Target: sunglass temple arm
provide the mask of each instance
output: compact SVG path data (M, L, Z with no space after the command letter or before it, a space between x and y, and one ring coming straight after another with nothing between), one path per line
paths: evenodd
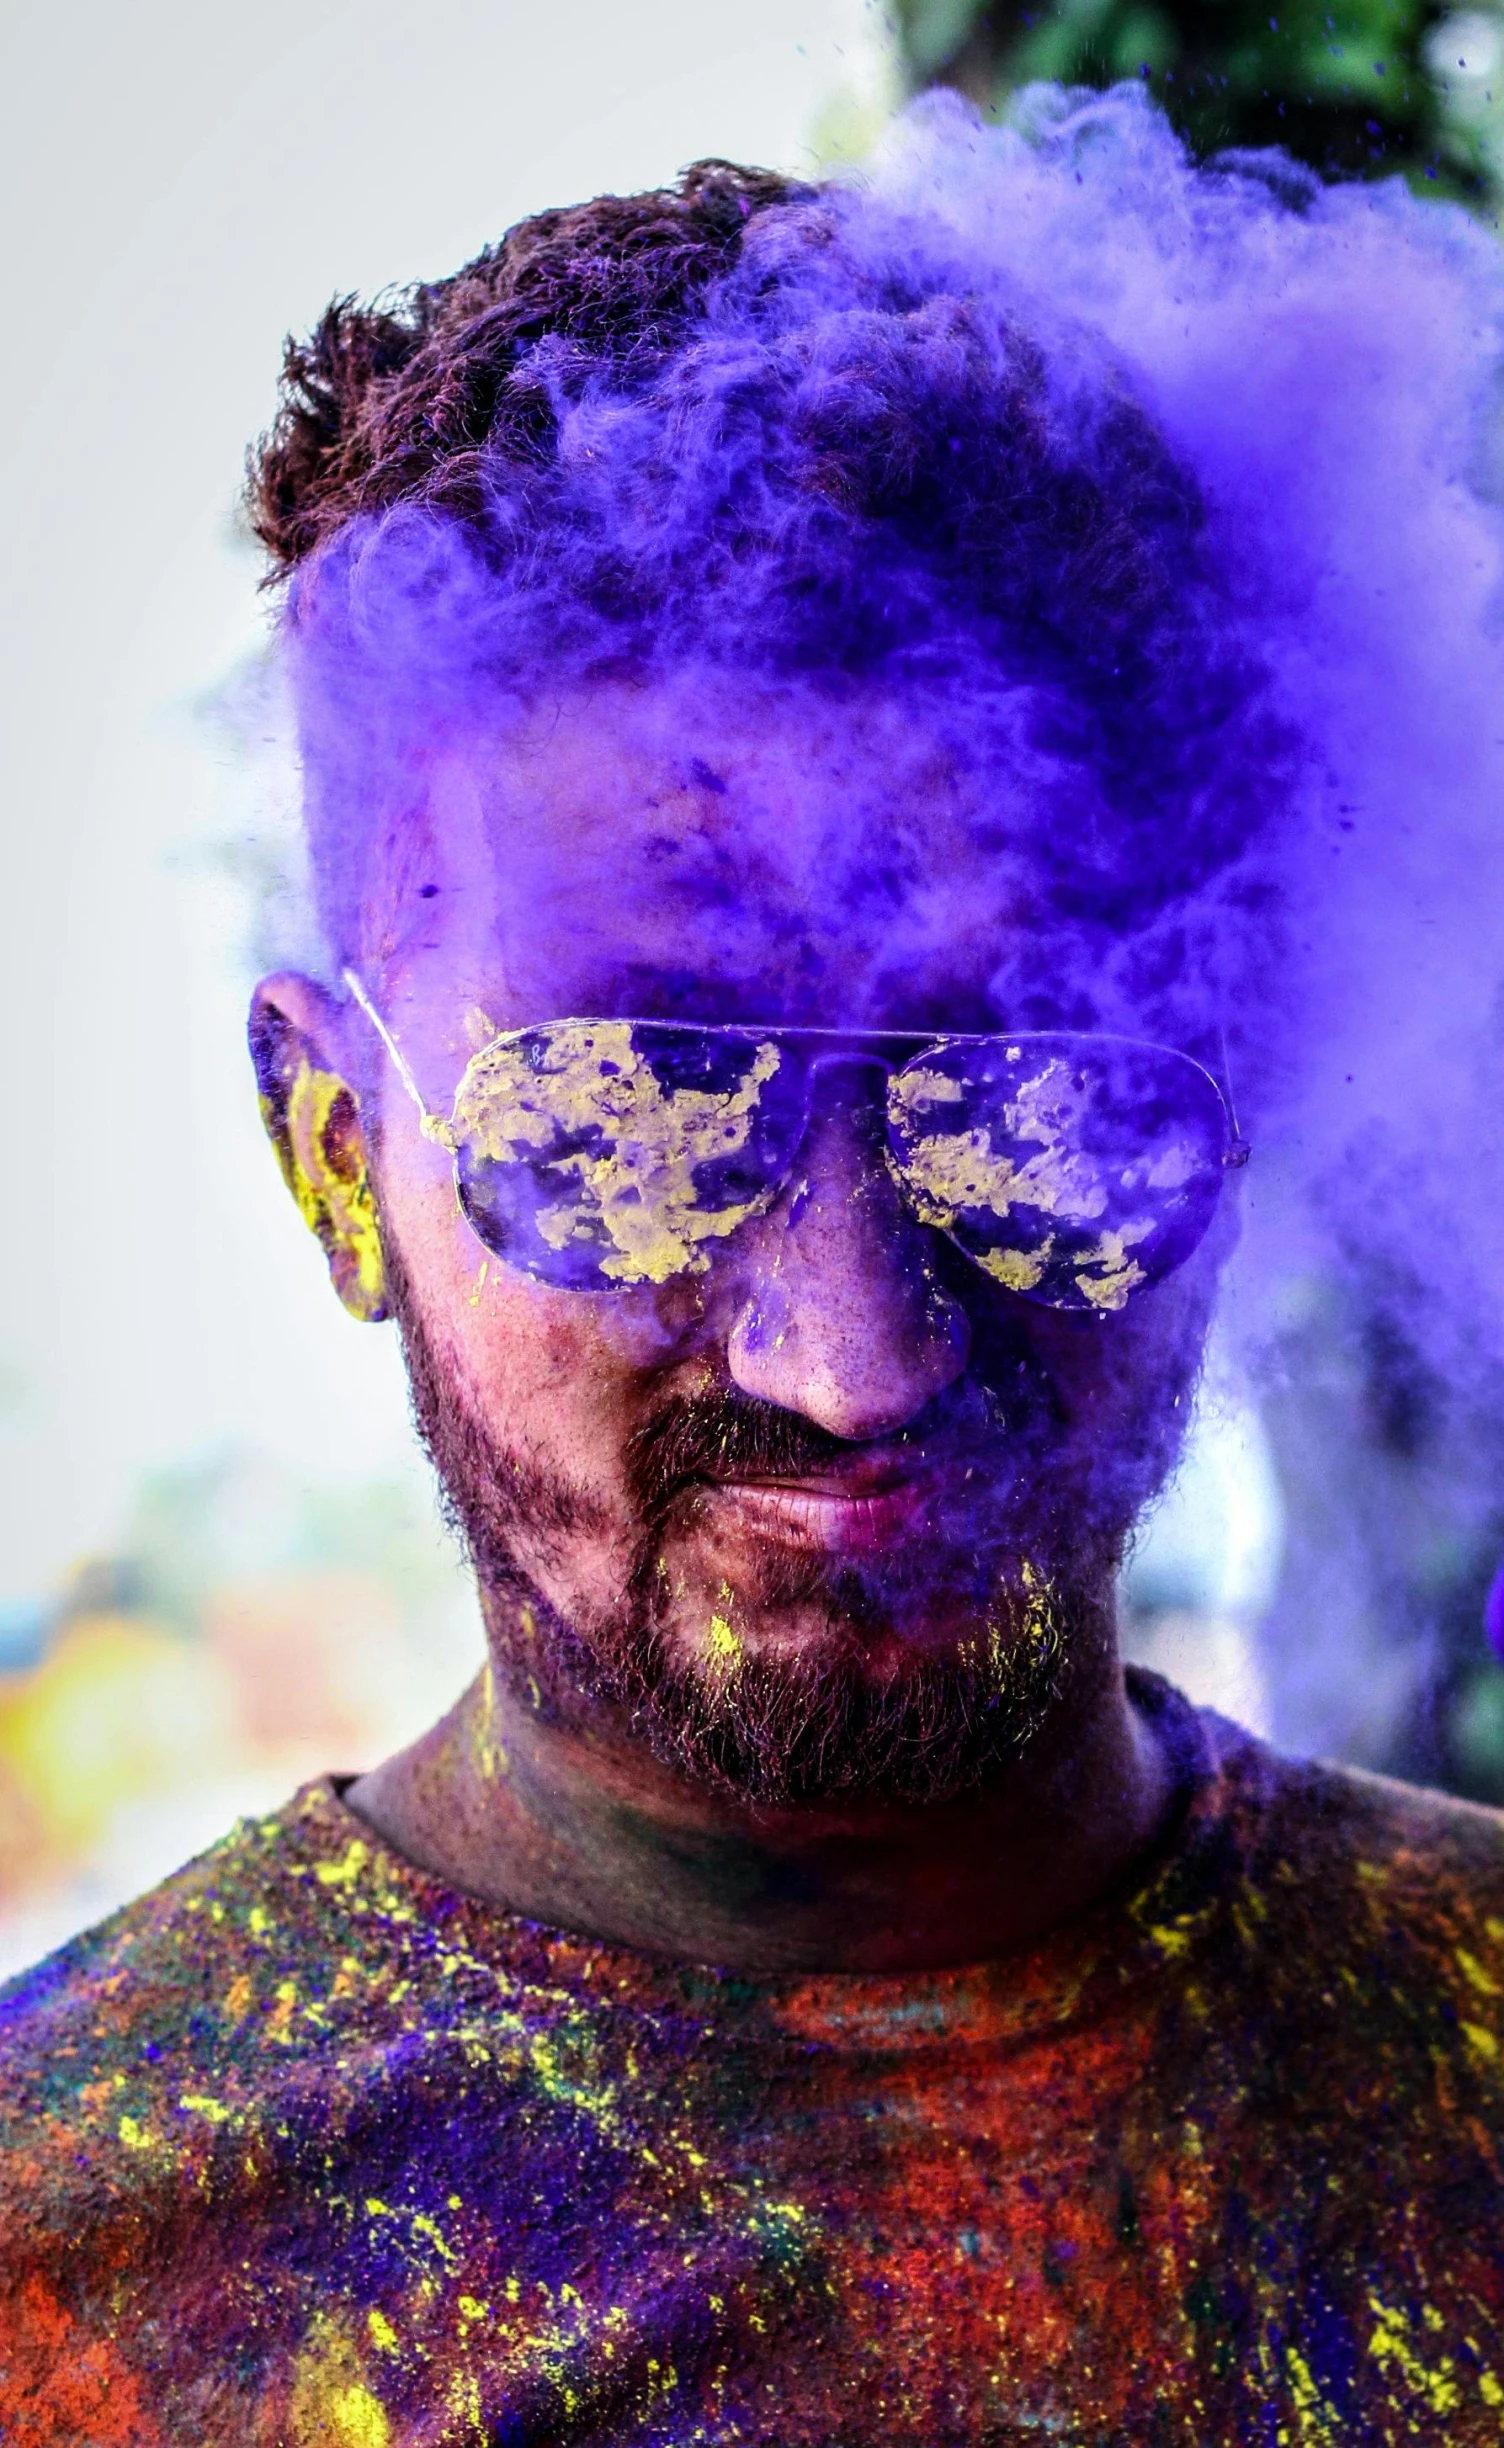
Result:
M430 1110L404 1055L366 990L358 974L348 967L341 972L342 980L379 1037L409 1095L420 1113L422 1134L452 1152L454 1143L451 1125Z
M1251 1150L1240 1130L1232 1085L1225 1025L1219 1025L1219 1034L1223 1087L1233 1134L1232 1142L1224 1158L1224 1165L1230 1169L1238 1169L1247 1163Z

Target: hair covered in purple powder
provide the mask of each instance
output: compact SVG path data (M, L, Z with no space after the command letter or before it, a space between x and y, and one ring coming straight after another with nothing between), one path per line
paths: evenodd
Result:
M1024 752L1049 779L1029 841L977 838L975 856L1025 859L1030 945L998 960L996 1023L1136 1026L1228 1061L1256 1141L1235 1310L1254 1340L1292 1275L1335 1268L1406 1309L1407 1329L1456 1389L1483 1393L1504 1340L1498 1229L1503 713L1498 422L1503 286L1497 248L1462 212L1389 185L1328 187L1278 154L1194 165L1138 86L1100 96L1035 88L1012 128L986 129L951 95L917 104L863 172L813 188L705 164L666 197L604 201L595 274L568 214L543 216L459 275L367 316L342 308L292 366L289 403L258 467L260 530L291 577L284 633L301 720L314 874L331 953L380 960L402 939L387 888L377 936L366 918L374 874L406 873L433 757L574 681L744 671L828 694L881 687L976 763Z
M1210 1051L1203 1003L1207 889L1239 877L1284 790L1287 745L1271 715L1191 469L1167 447L1114 350L942 210L959 121L934 152L936 194L900 194L898 171L816 191L706 164L671 198L629 199L528 225L452 284L416 293L386 343L401 364L363 383L358 448L324 446L310 483L307 415L285 421L262 465L261 530L295 569L288 620L307 752L314 865L333 948L380 957L368 927L373 867L399 865L435 750L505 719L506 705L605 675L650 679L706 666L831 693L873 687L898 695L977 767L1024 751L1049 778L1052 815L1026 843L1036 955L1028 975L999 973L997 1001L1014 1023L1098 1020L1179 998L1161 1025ZM529 230L606 213L616 224L574 233L569 265L540 313ZM687 203L694 217L695 280L659 225ZM652 262L653 294L632 296L633 251ZM610 251L615 314L600 312L600 258ZM350 352L349 326L325 337L325 359ZM1200 913L1199 963L1184 933Z

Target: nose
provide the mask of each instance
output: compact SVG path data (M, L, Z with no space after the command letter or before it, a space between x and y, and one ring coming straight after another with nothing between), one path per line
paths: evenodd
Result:
M836 1437L857 1440L893 1433L966 1369L971 1332L965 1312L936 1279L925 1231L906 1214L882 1157L882 1123L874 1098L852 1099L847 1072L843 1097L829 1074L821 1074L816 1107L795 1178L777 1207L753 1230L743 1302L730 1331L726 1353L731 1377L744 1392L802 1414Z

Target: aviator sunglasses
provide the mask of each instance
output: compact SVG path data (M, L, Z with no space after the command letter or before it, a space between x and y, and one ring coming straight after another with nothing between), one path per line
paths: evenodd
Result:
M1212 1074L1186 1053L1121 1037L1057 1031L964 1035L566 1018L498 1034L469 1060L447 1122L430 1110L407 1062L357 974L343 975L420 1111L424 1133L452 1154L458 1205L484 1247L507 1264L552 1287L598 1293L706 1270L715 1244L772 1207L796 1173L817 1075L836 1065L883 1072L886 1168L909 1214L947 1237L990 1277L1023 1298L1060 1310L1113 1312L1187 1260L1208 1229L1226 1171L1248 1159L1228 1103Z

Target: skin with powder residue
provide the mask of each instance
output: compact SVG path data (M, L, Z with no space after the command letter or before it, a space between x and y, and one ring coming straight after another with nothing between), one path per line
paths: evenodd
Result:
M732 1621L734 1593L729 1583L723 1581L720 1588L720 1601L710 1619L706 1643L706 1659L713 1669L721 1673L730 1673L740 1662L743 1655L743 1645Z
M999 1609L989 1616L985 1654L1001 1689L1008 1686L1045 1693L1050 1687L1052 1673L1064 1651L1062 1612L1047 1575L1025 1556L1018 1567L1018 1603L1006 1613Z
M488 1659L480 1673L480 1704L476 1712L472 1740L474 1766L483 1783L488 1783L508 1773L510 1764L508 1754L500 1733L500 1714L497 1707L493 1667Z

